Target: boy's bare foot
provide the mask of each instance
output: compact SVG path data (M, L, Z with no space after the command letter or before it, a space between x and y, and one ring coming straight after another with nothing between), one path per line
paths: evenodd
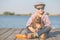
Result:
M46 40L46 34L41 34L39 38L39 40Z

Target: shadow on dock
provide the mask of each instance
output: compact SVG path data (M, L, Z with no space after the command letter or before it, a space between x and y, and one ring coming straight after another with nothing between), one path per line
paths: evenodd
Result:
M60 31L54 31L56 32L51 32L47 35L50 37L57 37L57 35L60 35Z

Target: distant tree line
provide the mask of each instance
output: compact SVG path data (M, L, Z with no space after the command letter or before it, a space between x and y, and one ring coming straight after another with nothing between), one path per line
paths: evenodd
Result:
M22 14L24 13L19 14L15 14L14 12L5 11L4 13L3 11L3 15L11 15L22 16L31 16L32 14L33 13L28 13Z
M14 14L16 13L7 11L2 14L4 15L16 15Z
M46 12L46 15L50 15L50 13L48 12Z
M32 14L33 13L23 14L16 14L13 12L6 11L2 13L4 14L2 15L11 15L22 16L31 16ZM46 12L47 15L50 15L50 13Z

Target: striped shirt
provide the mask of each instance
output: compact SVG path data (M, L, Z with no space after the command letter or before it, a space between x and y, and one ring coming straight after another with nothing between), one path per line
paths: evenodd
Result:
M41 18L43 20L44 24L44 26L50 26L51 28L51 23L47 15L44 13ZM32 21L37 15L37 13L34 13L29 19L27 22L26 26L29 26L32 22Z

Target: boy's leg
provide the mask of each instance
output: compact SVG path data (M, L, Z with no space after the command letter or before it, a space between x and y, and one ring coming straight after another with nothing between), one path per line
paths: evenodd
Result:
M48 32L52 29L49 27L44 27L44 28L40 30L37 32L38 36L38 38L41 34L46 33L50 33Z
M49 32L45 33L44 33L39 36L39 40L46 40L47 37L48 39L48 36Z
M32 38L36 36L33 35L35 34L33 33L29 30L28 29L24 29L21 33L22 34L28 36L28 38Z
M50 30L51 30L50 27L46 27L44 28L40 30L39 30L38 34L39 40L46 40L47 37Z
M27 34L27 29L23 29L25 30L22 30L21 34Z

